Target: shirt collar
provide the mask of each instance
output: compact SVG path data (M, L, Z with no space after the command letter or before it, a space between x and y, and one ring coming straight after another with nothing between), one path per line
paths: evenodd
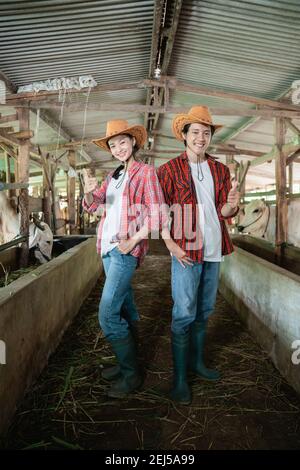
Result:
M208 161L210 161L210 162L215 164L216 162L216 157L214 157L208 154L208 153L204 154L206 155ZM186 151L184 151L180 156L180 158L184 160L188 160L188 157Z
M128 174L131 176L138 170L141 164L142 163L138 161L134 161L129 170L128 169Z

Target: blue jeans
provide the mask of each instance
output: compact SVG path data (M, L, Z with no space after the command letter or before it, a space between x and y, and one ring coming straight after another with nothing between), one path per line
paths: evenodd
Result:
M133 291L131 285L131 281L137 265L137 258L129 254L125 255L121 253L117 248L115 248L102 257L103 264L106 278L99 306L99 322L105 336L108 340L112 340L124 338L128 335L129 329L129 324L139 320L139 316L134 302Z
M189 330L189 326L195 321L206 321L213 312L215 305L217 292L219 281L219 274L220 262L213 262L195 263L191 266L182 267L175 257L172 257L172 295L174 303L172 314L172 321L171 330L176 334L184 334Z

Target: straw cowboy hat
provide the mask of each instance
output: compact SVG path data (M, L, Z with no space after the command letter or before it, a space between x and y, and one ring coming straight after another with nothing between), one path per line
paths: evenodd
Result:
M124 134L128 134L136 139L136 146L139 148L143 147L144 143L146 142L147 136L147 132L143 125L138 125L130 126L126 120L113 120L107 122L106 132L106 136L102 138L93 140L91 141L101 148L105 150L110 152L110 149L108 145L108 140L118 135Z
M180 114L176 116L173 120L172 125L172 129L175 136L177 140L183 141L182 132L186 124L199 123L208 125L214 128L215 131L224 126L221 125L213 124L211 116L209 110L207 106L193 106L187 114Z

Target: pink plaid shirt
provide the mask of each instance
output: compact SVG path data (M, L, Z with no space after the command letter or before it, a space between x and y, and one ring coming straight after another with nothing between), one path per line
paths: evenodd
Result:
M127 239L131 237L147 223L149 228L157 233L161 228L161 223L160 208L164 201L164 197L158 179L155 168L142 162L135 161L130 168L128 172L128 179L125 186L122 197L122 205L120 229L118 235L118 239ZM96 211L101 205L105 210L106 192L114 171L112 171L107 177L100 187L96 188L93 194L94 201L89 207L83 198L83 207L87 212L92 213ZM148 250L148 239L143 239L133 249L130 254L138 258L138 265L140 265ZM106 215L105 211L98 226L97 237L97 252L101 255L101 242L104 222Z

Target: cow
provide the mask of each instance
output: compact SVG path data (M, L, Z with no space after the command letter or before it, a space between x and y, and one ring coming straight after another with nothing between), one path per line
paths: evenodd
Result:
M240 233L246 233L256 237L260 237L275 244L275 227L276 207L268 204L264 199L257 199L250 202L245 208L245 216L241 219L237 228ZM300 199L293 199L289 201L288 210L288 224L287 243L300 248Z
M43 264L50 260L53 246L53 235L49 226L43 222L30 222L29 227L29 249L33 251L35 258L42 264ZM6 196L3 191L0 191L0 238L2 239L2 243L7 243L17 237L20 233L20 216L14 209L8 198Z

